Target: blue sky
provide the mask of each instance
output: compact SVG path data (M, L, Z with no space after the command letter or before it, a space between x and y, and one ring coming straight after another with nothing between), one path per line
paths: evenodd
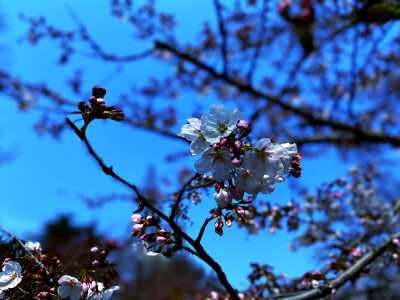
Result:
M128 202L116 201L99 208L88 207L81 199L81 195L95 196L108 195L114 192L130 193L124 187L103 174L74 133L66 130L58 141L48 136L38 136L32 129L40 114L34 111L20 112L12 101L1 95L0 108L3 113L0 119L0 147L15 153L14 159L0 166L1 195L0 200L0 227L26 239L38 234L46 222L61 214L72 214L78 224L96 223L99 231L111 237L129 237L131 232L130 215L135 208ZM67 66L60 67L57 63L59 53L54 45L48 41L32 46L18 40L26 33L28 26L17 17L21 11L28 16L45 15L48 21L62 28L74 28L74 23L66 11L66 2L86 22L94 34L103 31L102 38L106 49L123 54L131 53L130 49L144 49L150 45L137 45L122 36L132 34L122 24L109 16L108 1L59 1L3 1L1 9L5 17L6 29L2 32L0 43L4 49L1 59L5 69L24 80L36 82L47 82L53 89L66 90L66 78L75 70L85 66L83 86L90 96L91 86L101 84L119 65L103 63L92 59L74 57ZM246 232L235 227L225 228L223 237L216 236L211 224L205 234L203 241L204 246L221 266L234 286L240 288L246 286L250 261L273 265L278 273L285 273L291 276L298 276L315 267L310 250L291 252L286 248L293 236L280 231L275 236L263 231L258 236L249 236ZM99 155L123 177L139 185L143 184L144 177L150 164L155 166L160 176L173 172L183 163L193 168L194 158L174 164L165 162L165 156L176 151L184 151L189 148L186 143L165 138L158 135L127 127L115 122L97 122L88 128L88 136ZM325 153L317 158L303 158L303 175L300 180L312 188L345 175L350 164L339 164L335 152L327 148ZM192 1L190 5L185 1L168 1L168 9L177 13L179 24L178 36L191 39L205 17L209 18L207 1ZM106 83L107 90L106 103L113 104L119 93L129 90L129 84L133 81L141 82L154 72L151 67L151 61L124 65L123 70ZM187 230L195 236L211 208L215 207L213 199L205 198L202 204L191 209L195 225ZM277 185L276 191L268 197L272 203L284 204L292 199L288 181ZM207 110L216 100L211 96L201 100L194 95L185 94L177 103L202 101ZM181 110L178 115L182 126L191 115L190 111ZM173 66L166 64L156 72L165 72ZM230 108L234 108L234 103L227 103ZM61 121L66 115L59 115ZM86 99L76 99L76 103Z

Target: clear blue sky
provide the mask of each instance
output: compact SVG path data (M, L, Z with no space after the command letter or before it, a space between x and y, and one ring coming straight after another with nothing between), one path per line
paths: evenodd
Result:
M1 95L0 108L3 113L0 119L0 147L15 153L14 159L0 166L0 227L13 233L22 238L29 238L39 233L44 223L61 214L72 214L78 224L97 223L99 231L111 237L130 236L131 230L130 215L135 208L128 202L115 201L100 208L91 208L82 202L80 195L99 196L117 192L130 193L126 189L103 174L73 132L66 130L58 141L48 136L38 136L32 129L40 114L34 111L21 113L12 101ZM123 37L131 34L122 24L109 16L108 1L89 0L85 1L24 0L2 2L0 8L5 17L6 27L0 38L2 49L1 62L6 70L26 81L45 82L54 89L66 90L66 78L75 70L85 66L83 86L90 96L91 87L102 83L119 65L103 63L92 59L73 58L67 66L60 67L57 63L59 53L54 45L47 41L34 46L18 41L27 31L27 24L19 20L18 15L21 11L28 16L46 16L48 22L63 28L76 28L66 9L67 2L82 19L87 21L89 31L98 34L101 30L106 49L127 55L136 47L145 48L150 45L137 45ZM223 238L216 235L211 224L207 230L203 242L205 247L221 266L234 286L240 289L246 285L250 262L266 263L275 267L278 273L285 273L291 276L298 276L315 267L310 251L292 252L286 248L293 236L280 231L274 235L262 231L258 236L248 236L246 232L235 227L225 228ZM156 166L160 176L176 171L180 165L165 162L165 156L176 151L183 151L189 147L186 143L135 130L114 122L98 122L89 128L88 135L101 157L126 179L139 185L143 184L144 176L150 164ZM301 181L313 187L345 175L348 166L339 162L333 151L327 149L325 154L315 159L304 158L302 162L304 172ZM168 1L168 10L177 12L179 25L179 34L184 39L192 38L204 18L210 18L208 1L177 1ZM120 93L129 90L129 84L135 80L140 83L153 72L149 61L125 65L120 73L104 83L107 88L106 104L112 104ZM195 235L211 208L215 206L213 199L205 198L203 204L192 208L193 218L198 222L188 231ZM276 191L268 197L272 203L286 204L291 198L288 181L277 185ZM191 116L191 111L181 110L179 114L181 125ZM195 95L184 95L179 103L200 101ZM202 100L207 111L216 100L210 97ZM165 64L165 69L157 69L161 74L173 66ZM138 150L138 143L151 146ZM195 160L187 160L186 165L191 166ZM67 116L59 115L61 121ZM76 103L86 99L76 99ZM66 97L73 96L67 92ZM231 109L235 104L229 103Z

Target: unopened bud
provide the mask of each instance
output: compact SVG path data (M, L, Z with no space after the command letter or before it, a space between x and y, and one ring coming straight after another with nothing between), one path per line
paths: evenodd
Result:
M121 110L113 110L111 115L110 118L111 119L118 122L122 121L124 118L125 117L123 111Z
M222 137L220 140L221 147L222 146L226 146L228 143L228 139L226 137Z
M220 191L215 192L214 196L214 200L215 200L219 208L225 208L232 202L232 198L228 193L228 192L223 189L218 190Z
M239 150L241 149L242 145L242 141L240 140L236 140L235 143L236 148Z
M239 120L237 124L238 128L240 128L246 130L249 128L249 124L247 122L243 120Z
M143 217L139 214L133 214L131 217L131 221L135 223L135 224L139 224L141 222L142 218Z
M106 94L106 89L99 87L93 87L92 89L92 93L93 97L98 98L103 98Z
M243 161L244 160L240 157L238 158L236 157L232 157L231 161L233 165L237 168L238 168L242 165Z
M155 239L159 242L162 243L166 241L168 239L162 236L159 236Z
M213 146L212 146L215 151L219 149L220 149L220 144L213 144Z

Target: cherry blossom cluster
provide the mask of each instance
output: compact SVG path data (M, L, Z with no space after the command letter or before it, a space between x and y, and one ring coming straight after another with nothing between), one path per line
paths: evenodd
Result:
M91 249L90 262L79 273L80 281L76 278L69 275L63 275L63 267L60 260L56 257L49 258L47 255L41 253L42 250L39 242L26 242L25 244L19 243L24 246L24 251L25 255L13 258L5 258L2 265L2 271L0 274L0 299L18 299L23 296L32 295L32 299L69 299L73 300L86 299L96 300L105 299L110 299L114 291L120 287L113 285L117 280L118 275L107 259L108 252L99 250L96 246ZM104 283L97 281L99 279L104 280Z
M173 232L169 232L159 226L159 218L149 215L144 218L139 214L136 213L131 216L131 220L134 224L133 229L132 236L140 238L147 251L147 254L151 256L153 255L162 254L166 257L171 257L175 251L181 249L179 246L175 245L177 240L175 235ZM150 249L154 249L156 251L148 251Z
M243 200L244 193L251 195L254 200L259 193L268 194L274 191L275 183L285 181L284 175L289 173L296 177L300 177L302 168L299 162L301 158L298 152L296 144L275 144L268 138L264 138L252 144L249 135L251 131L247 122L241 119L243 114L237 109L229 111L221 104L212 106L209 114L202 114L200 119L194 118L187 119L189 123L183 126L179 135L190 142L190 154L201 156L195 163L196 173L203 174L211 172L212 177L217 183L214 198L219 208L229 208L233 198L238 201Z
M93 87L92 92L92 97L88 100L91 105L90 106L84 102L79 102L78 107L82 114L83 120L84 118L85 123L88 123L95 119L109 119L114 120L118 122L122 121L124 118L124 114L122 110L116 109L112 106L106 106L103 99L106 94L106 89L99 87Z

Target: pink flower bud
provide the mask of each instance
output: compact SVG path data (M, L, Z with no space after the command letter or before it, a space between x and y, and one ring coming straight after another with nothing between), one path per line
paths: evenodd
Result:
M236 157L232 157L231 161L233 165L237 168L238 168L242 165L243 161L244 160L240 157L238 158Z
M156 239L157 241L161 243L166 241L168 239L162 236L158 236Z
M96 260L92 262L92 266L94 267L98 266L99 262Z
M243 120L239 120L237 124L238 128L239 128L247 130L249 127L248 123L247 122Z
M153 220L153 216L149 215L146 217L146 219L149 223L150 222Z
M219 149L220 149L220 145L218 144L213 144L213 146L212 146L215 151Z
M399 245L399 241L400 242L398 238L394 238L392 241L393 243L397 245L398 243Z
M138 232L142 230L143 228L143 224L135 224L133 227L133 231L136 232Z
M90 250L91 253L96 253L99 249L96 247L92 247Z
M221 217L222 216L218 216L218 218L214 225L215 227L215 231L218 235L222 236L223 232L222 227L223 229L223 223Z
M226 137L222 137L220 140L221 147L222 146L226 146L228 143L228 139Z
M242 141L240 140L236 140L235 142L235 146L236 146L238 150L240 150L242 146Z
M131 217L131 221L137 224L139 224L141 222L142 218L143 217L139 214L133 214Z

